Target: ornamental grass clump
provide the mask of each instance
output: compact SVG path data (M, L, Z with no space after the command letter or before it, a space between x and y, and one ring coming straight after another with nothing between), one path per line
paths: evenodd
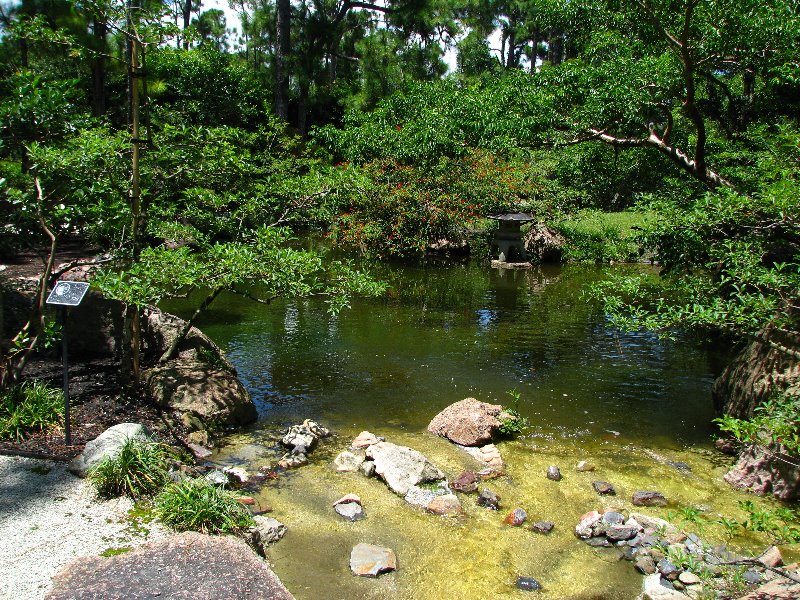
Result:
M216 486L203 479L188 479L178 483L170 485L156 498L155 511L158 518L166 525L178 532L190 530L210 534L234 533L254 525L250 511L238 501L236 495L232 492Z
M0 440L9 439L22 440L28 432L42 431L58 426L63 418L64 403L62 391L51 387L42 381L28 381L7 391L0 396Z
M126 496L136 500L153 496L163 489L168 482L167 467L167 454L163 445L138 438L128 438L116 456L106 458L89 472L89 480L94 486L99 496L106 498Z

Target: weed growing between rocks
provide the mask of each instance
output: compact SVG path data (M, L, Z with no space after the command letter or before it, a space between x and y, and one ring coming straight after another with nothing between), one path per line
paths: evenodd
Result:
M90 471L89 478L100 497L109 498L127 496L135 500L153 496L163 489L168 481L167 468L167 453L161 444L150 442L135 438L129 438L121 448L119 454L112 458L108 457Z
M42 431L59 426L62 421L64 408L63 393L59 390L50 386L43 382L34 380L25 382L12 388L0 396L0 440L9 439L22 440L27 433L34 431Z
M155 500L155 513L164 524L178 532L190 530L210 534L235 533L253 526L254 522L249 510L238 501L236 495L230 491L217 487L202 479L188 479L178 483L169 485Z

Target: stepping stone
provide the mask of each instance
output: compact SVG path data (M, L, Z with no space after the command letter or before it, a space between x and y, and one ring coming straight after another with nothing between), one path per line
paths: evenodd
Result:
M378 577L380 574L396 570L397 566L396 556L393 550L386 548L368 544L361 543L352 548L350 559L350 568L354 575L366 577Z

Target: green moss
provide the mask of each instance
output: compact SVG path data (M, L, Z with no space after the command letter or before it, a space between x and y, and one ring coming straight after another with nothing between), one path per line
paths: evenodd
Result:
M106 557L110 557L115 556L129 552L132 548L124 545L123 547L109 548L101 552L99 556Z

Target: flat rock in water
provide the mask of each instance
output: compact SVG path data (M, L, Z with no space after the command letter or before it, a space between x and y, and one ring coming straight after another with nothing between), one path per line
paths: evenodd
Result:
M122 447L128 439L138 439L144 441L151 441L151 432L142 425L137 423L120 423L107 429L95 439L87 443L83 452L70 462L67 470L81 477L86 477L89 470L107 458L113 458L118 455Z
M423 483L444 480L444 474L429 461L426 457L416 450L387 442L380 442L369 447L366 452L367 457L374 461L376 474L386 482L390 489L399 495L404 496L410 487Z
M231 536L210 536L188 531L154 543L150 543L126 553L110 557L81 557L65 565L53 579L53 588L45 597L49 600L151 600L155 597L184 600L212 600L224 598L234 598L244 600L293 600L292 594L287 590L265 562L256 555L241 539Z
M428 432L444 437L457 444L465 446L479 446L490 442L494 433L499 429L501 423L498 417L503 410L501 406L481 402L474 398L466 398L447 407L434 417L428 426Z
M410 486L404 497L405 501L412 505L427 508L439 494L436 493L440 490L435 491L430 489L423 488L416 486Z
M530 529L534 532L547 535L547 534L551 533L554 528L554 523L547 521L537 521L531 525Z
M661 492L655 491L636 491L632 497L632 502L634 506L663 507L667 506L667 500Z
M607 482L603 481L595 481L591 483L593 487L596 492L601 495L616 495L616 491L613 485Z
M360 504L353 502L341 504L335 505L334 509L336 513L346 520L353 522L366 518L364 510Z
M476 460L491 468L492 470L497 471L501 470L504 466L504 462L498 448L493 443L478 447L474 447L462 446L462 448Z
M638 526L631 526L623 524L616 524L611 526L607 529L606 534L607 538L611 541L626 541L636 537L639 531Z
M256 514L253 518L256 525L250 531L252 545L260 554L264 554L267 546L276 543L284 537L288 530L286 525L274 518Z
M446 495L437 496L426 505L426 510L434 514L444 516L453 516L463 514L463 508L457 496L453 494L444 494Z
M333 464L337 472L357 472L366 459L364 452L354 452L346 450L342 452L334 459Z
M623 514L616 511L605 511L603 515L602 519L605 524L612 525L623 524L626 520Z
M382 440L370 432L366 431L363 431L352 441L351 446L354 449L363 449L368 447Z
M301 446L308 450L312 450L316 445L320 439L330 436L330 431L312 420L306 419L302 424L291 426L281 440L282 444L290 448L300 447Z
M590 472L595 470L595 465L591 464L586 461L579 461L576 466L576 471L581 472Z
M478 476L472 471L464 471L455 479L450 483L450 487L455 490L464 493L471 493L476 491L478 486Z
M395 553L391 549L363 543L361 543L352 548L350 559L350 568L354 575L369 577L376 577L380 574L396 570L397 564Z

